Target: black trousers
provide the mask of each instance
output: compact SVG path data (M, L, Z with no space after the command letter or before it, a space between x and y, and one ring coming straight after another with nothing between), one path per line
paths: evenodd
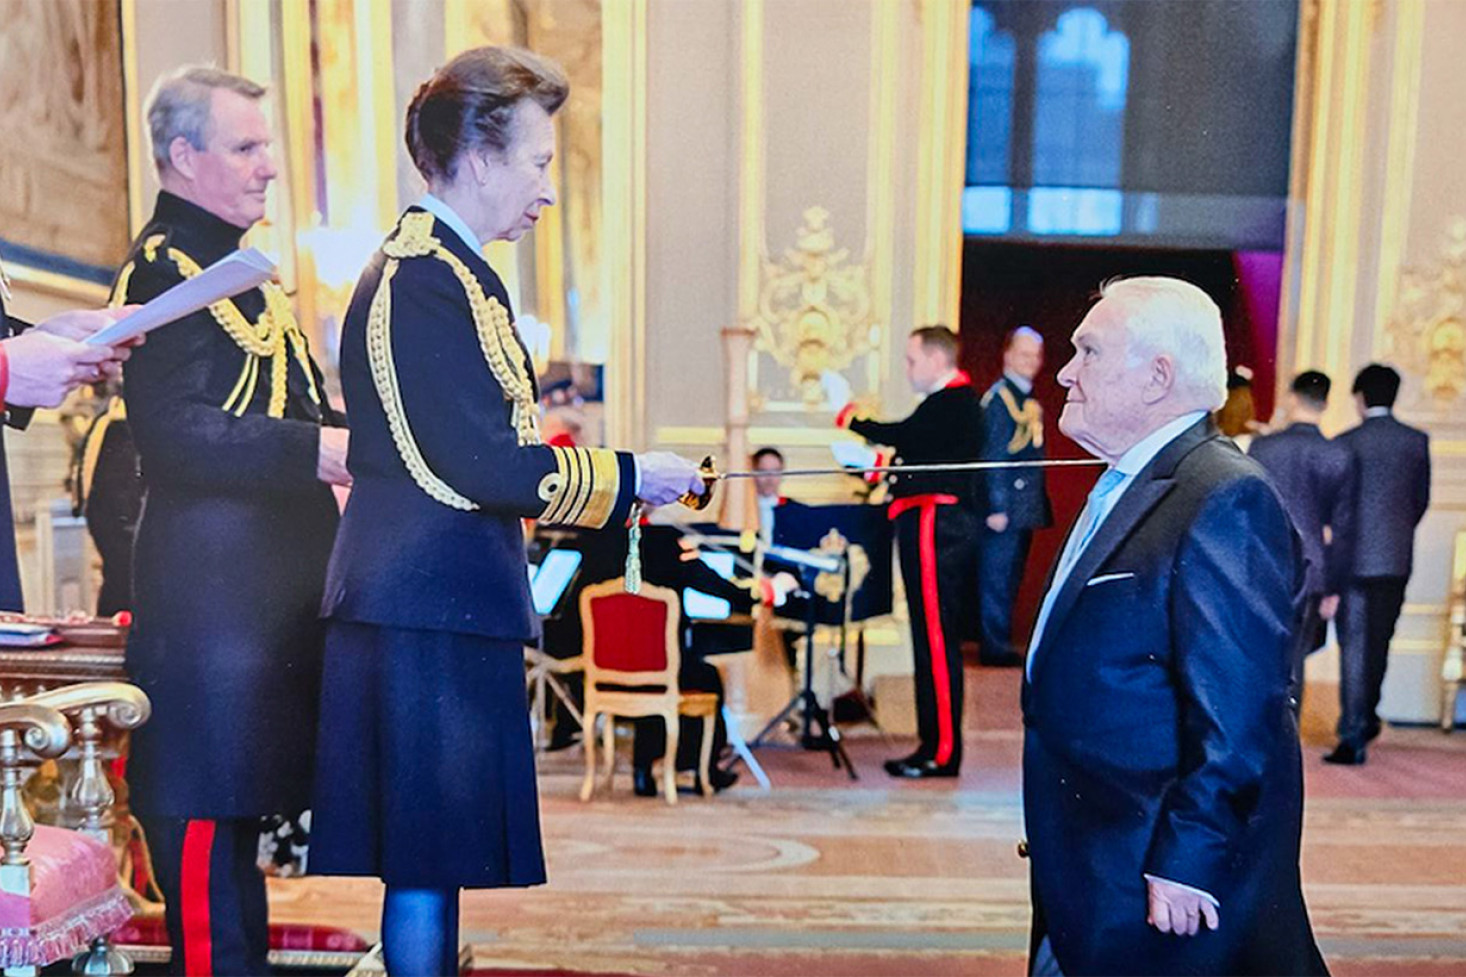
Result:
M1013 644L1013 611L1026 563L1032 538L1032 530L1011 527L999 534L984 526L979 530L980 558L978 566L981 616L980 638L982 659L1005 659L1019 654Z
M911 626L920 757L941 764L960 764L962 757L962 724L964 693L960 603L974 551L976 519L961 506L925 504L903 510L895 520L896 537Z
M1305 685L1305 659L1322 645L1317 636L1326 627L1320 613L1320 607L1324 594L1311 592L1303 596L1303 611L1298 633L1295 637L1291 651L1289 692L1290 702L1295 718L1300 717Z
M727 742L726 727L721 712L724 699L724 689L720 674L715 667L703 659L686 653L679 671L679 687L685 691L713 692L718 696L719 712L715 721L711 764L716 765ZM647 769L666 752L665 722L659 718L653 717L634 720L633 763L637 768ZM676 770L695 770L698 766L702 737L703 720L699 718L680 717Z
M267 958L269 940L265 878L256 866L262 821L259 817L211 820L158 817L142 817L156 879L166 901L165 919L172 952L169 973L183 975L257 975L269 973Z
M1338 725L1339 742L1358 749L1379 734L1381 724L1377 712L1390 644L1403 606L1407 577L1354 578L1342 597L1337 622L1341 657L1340 680L1341 713Z

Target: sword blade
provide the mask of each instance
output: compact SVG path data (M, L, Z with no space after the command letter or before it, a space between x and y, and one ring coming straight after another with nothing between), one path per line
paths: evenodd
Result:
M1056 459L1051 460L995 461L982 461L905 465L894 465L793 469L776 472L750 470L720 473L717 477L721 479L743 479L772 475L782 477L810 477L849 474L874 474L891 473L920 474L962 472L1022 468L1090 467L1106 465L1101 459Z

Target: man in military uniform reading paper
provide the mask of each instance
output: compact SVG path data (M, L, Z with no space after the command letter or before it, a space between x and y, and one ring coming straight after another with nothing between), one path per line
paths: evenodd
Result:
M325 402L321 378L287 296L271 283L154 331L124 371L124 394L147 493L135 543L134 624L127 654L128 673L153 699L153 720L134 737L129 769L133 805L145 827L166 906L175 973L266 974L267 931L265 884L255 865L262 816L300 813L310 797L323 635L318 613L339 512L330 486L346 484L344 419ZM265 215L266 190L276 175L260 85L211 68L189 67L161 80L148 102L148 122L161 189L152 218L137 239L114 287L116 301L146 302L239 248L242 236Z

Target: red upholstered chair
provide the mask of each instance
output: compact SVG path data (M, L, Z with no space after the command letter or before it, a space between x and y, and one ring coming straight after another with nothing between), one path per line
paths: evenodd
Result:
M705 796L711 794L709 774L714 727L717 711L717 695L705 692L681 692L677 683L680 665L679 620L680 601L675 590L645 584L638 595L627 593L622 578L584 588L580 598L584 645L585 689L583 722L586 771L580 798L588 801L596 789L595 726L597 716L606 716L604 728L605 777L608 787L614 774L614 718L660 717L666 727L666 749L662 769L663 790L668 804L676 804L675 768L681 715L701 718L704 724L698 771Z
M0 866L0 964L5 974L34 975L42 967L75 954L74 968L81 974L131 973L131 963L108 944L107 937L131 918L134 909L118 882L117 862L110 844L109 827L114 796L103 767L101 745L106 725L129 731L147 721L151 703L140 690L124 683L99 682L68 686L0 705L0 840L4 853ZM78 761L78 773L67 790L66 804L81 817L77 830L34 824L20 791L35 766L62 755Z

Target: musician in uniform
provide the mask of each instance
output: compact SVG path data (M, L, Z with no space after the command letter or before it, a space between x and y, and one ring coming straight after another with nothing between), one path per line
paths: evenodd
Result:
M1052 511L1046 490L1043 468L1037 467L986 470L982 479L985 490L985 526L980 530L979 567L981 661L987 665L1016 666L1024 659L1013 647L1012 622L1015 599L1022 579L1034 530L1052 524ZM1033 393L1033 383L1043 364L1043 337L1029 326L1021 326L1008 337L1003 356L1003 374L982 397L984 429L982 460L998 462L1036 462L1044 460L1043 408Z
M309 804L323 631L317 615L338 513L331 486L346 483L344 420L325 402L319 372L282 289L269 283L156 330L127 366L123 393L144 479L145 507L136 532L132 631L127 651L128 674L153 700L153 719L133 737L129 770L133 806L146 830L158 882L165 896L175 973L258 974L267 972L266 886L255 865L262 816L297 814ZM265 191L276 175L260 85L212 68L187 67L161 80L148 101L148 123L162 191L114 286L116 300L148 301L239 248L243 234L265 215Z
M888 761L884 767L891 776L909 778L956 777L962 760L963 667L959 605L964 586L970 583L977 531L978 477L971 472L896 474L890 478L892 500L887 514L894 523L911 624L919 746L910 756ZM982 414L979 396L967 375L957 367L957 337L947 326L935 325L916 329L907 340L906 373L913 390L925 397L913 413L902 421L882 422L861 416L853 401L837 414L837 423L871 442L893 447L898 464L913 465L977 461L982 451Z
M456 973L459 889L531 886L545 881L522 653L540 629L529 593L522 517L548 525L625 527L634 498L661 505L703 487L695 465L675 456L543 445L532 360L516 329L508 292L481 252L484 242L522 238L556 197L549 175L556 142L552 117L569 93L560 67L525 50L487 47L465 51L418 88L407 111L406 145L430 192L406 212L358 281L344 324L341 364L343 389L354 424L349 463L354 483L330 565L323 612L329 618L310 867L316 874L377 876L386 882L382 924L387 970L395 976Z

